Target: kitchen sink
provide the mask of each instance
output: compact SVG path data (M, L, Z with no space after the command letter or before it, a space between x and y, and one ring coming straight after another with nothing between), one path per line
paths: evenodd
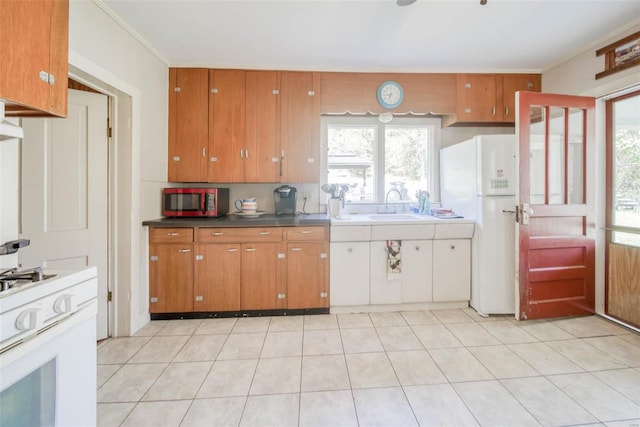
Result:
M381 221L418 221L422 218L412 215L400 214L376 214L374 215L369 215L368 218L372 220Z

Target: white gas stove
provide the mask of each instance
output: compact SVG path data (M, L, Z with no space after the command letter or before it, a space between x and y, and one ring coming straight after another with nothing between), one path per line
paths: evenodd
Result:
M96 351L97 271L94 266L80 271L58 270L47 270L43 272L43 280L32 282L28 278L30 271L19 277L14 270L5 286L5 290L0 291L0 425L96 425ZM22 408L32 408L28 412ZM41 275L37 270L33 274Z

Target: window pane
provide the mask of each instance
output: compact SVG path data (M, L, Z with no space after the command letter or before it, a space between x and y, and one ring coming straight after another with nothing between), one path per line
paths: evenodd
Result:
M551 107L549 112L550 116L549 121L549 141L548 148L549 152L548 169L548 204L564 204L565 196L564 192L565 184L565 108Z
M640 95L616 101L613 105L613 178L612 188L614 205L613 220L613 225L632 227L640 229Z
M328 130L328 157L327 161L328 169L328 183L340 185L347 184L351 188L345 195L345 201L375 201L375 179L376 175L375 166L376 138L377 128L372 126L363 126L359 127L351 126L329 125Z
M568 141L569 145L568 150L568 169L567 173L568 185L568 203L573 204L580 204L584 203L583 191L584 177L583 169L584 159L584 134L583 130L584 126L584 111L576 109L569 109L569 120Z
M429 190L432 184L429 180L429 165L430 129L426 127L414 127L386 126L385 131L385 194L392 189L398 190L402 196L402 200L417 200L416 193L420 190ZM389 194L389 200L399 200L397 195Z
M530 111L531 119L530 132L530 204L545 204L546 196L546 190L545 186L546 180L546 173L545 169L546 157L545 132L545 109L541 107L531 106Z

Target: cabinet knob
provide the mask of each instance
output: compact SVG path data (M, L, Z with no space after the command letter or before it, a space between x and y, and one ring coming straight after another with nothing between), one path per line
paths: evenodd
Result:
M451 250L455 250L456 246L455 245L451 245L450 248Z
M347 251L348 253L352 253L353 251L353 249L352 248L348 248Z
M216 88L211 88L211 93L215 94L218 93L218 89Z
M420 246L416 246L415 249L416 251L420 251Z

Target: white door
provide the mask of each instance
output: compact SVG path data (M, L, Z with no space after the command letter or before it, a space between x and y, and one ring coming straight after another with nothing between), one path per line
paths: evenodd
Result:
M108 179L107 96L99 94L73 90L69 90L68 118L23 119L24 137L22 144L22 178L21 214L22 218L21 237L31 239L31 244L19 252L19 262L23 268L41 265L50 268L81 268L87 266L98 266L98 304L97 339L107 338L108 333L107 270L108 232L108 202L107 185Z

